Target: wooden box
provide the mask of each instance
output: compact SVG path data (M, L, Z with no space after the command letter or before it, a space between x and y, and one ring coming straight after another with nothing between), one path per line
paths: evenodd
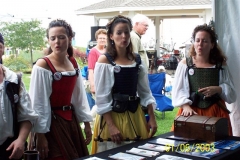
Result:
M189 117L180 116L176 117L174 121L174 136L184 137L187 138L201 140L209 142L220 140L228 136L228 122L227 118L215 117L201 116L197 115L187 116Z

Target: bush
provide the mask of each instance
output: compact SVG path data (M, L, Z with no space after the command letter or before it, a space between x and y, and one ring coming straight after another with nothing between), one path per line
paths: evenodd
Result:
M15 55L10 55L9 57L4 59L3 61L4 65L5 66L12 70L17 72L18 71L25 72L25 71L29 72L30 71L31 73L31 66L28 61L21 57L15 57Z

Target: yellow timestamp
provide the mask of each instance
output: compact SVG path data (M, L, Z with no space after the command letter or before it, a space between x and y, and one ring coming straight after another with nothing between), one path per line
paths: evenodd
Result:
M215 147L214 143L195 143L191 144L187 143L181 143L176 146L173 144L166 144L165 147L166 152L174 152L178 151L183 152L189 152L193 151L198 152L213 152L215 151Z

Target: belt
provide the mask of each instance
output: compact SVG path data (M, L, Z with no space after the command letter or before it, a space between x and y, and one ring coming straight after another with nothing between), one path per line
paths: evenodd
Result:
M139 97L135 96L131 96L123 94L118 93L114 93L116 94L113 94L113 100L124 101L134 101L139 99Z
M72 105L69 106L67 105L59 107L51 107L52 110L60 110L64 111L73 110L74 109Z

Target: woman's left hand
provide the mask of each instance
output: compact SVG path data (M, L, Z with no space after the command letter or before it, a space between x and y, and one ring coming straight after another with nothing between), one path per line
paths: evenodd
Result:
M152 104L149 104L147 107L148 111L149 119L147 126L147 130L149 133L149 138L152 137L153 137L157 130L157 125L155 117L154 110Z
M85 143L87 146L91 141L92 137L92 133L90 123L88 122L84 122L85 127L84 130L86 136Z
M206 96L206 97L210 97L215 94L217 94L215 93L221 94L222 90L221 87L217 86L207 86L209 87L205 87L198 90L198 92L200 92Z

